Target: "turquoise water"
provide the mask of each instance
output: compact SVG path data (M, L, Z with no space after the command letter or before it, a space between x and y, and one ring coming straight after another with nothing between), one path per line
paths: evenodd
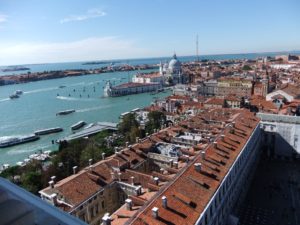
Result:
M45 150L52 150L57 149L57 145L51 143L51 140L56 140L72 133L69 126L81 120L90 123L101 121L118 122L118 118L120 114L138 107L143 107L148 105L152 102L154 97L163 97L170 93L163 93L156 95L151 95L147 93L114 98L103 98L103 87L108 79L117 84L125 82L130 79L135 72L117 72L115 73L110 73L67 78L41 81L23 84L3 86L0 87L0 137L26 135L32 133L36 130L58 126L64 128L64 132L42 136L39 141L24 144L7 148L0 148L0 164L5 163L13 164L18 161L22 160L40 149ZM7 97L16 90L21 90L25 93L19 99L11 100ZM56 116L56 112L68 109L76 109L75 113L63 116ZM65 88L58 87L65 84Z

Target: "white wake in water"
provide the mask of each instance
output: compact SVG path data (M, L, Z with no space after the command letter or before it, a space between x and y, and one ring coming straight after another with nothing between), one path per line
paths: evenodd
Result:
M79 98L69 97L61 96L57 96L56 98L61 100L72 101L94 101L98 99L91 98L87 98L89 99L85 98Z
M9 98L4 98L6 99L0 99L0 102L4 102L10 100Z
M104 106L93 107L89 108L81 109L76 110L76 112L85 112L94 111L102 109L109 108L111 107L111 105L108 105Z
M25 91L24 94L30 94L34 93L45 92L53 90L56 90L60 88L57 87L51 87L47 88L37 89L29 91Z

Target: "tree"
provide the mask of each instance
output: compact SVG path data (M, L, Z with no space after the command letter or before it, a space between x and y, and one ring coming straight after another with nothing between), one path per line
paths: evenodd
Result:
M149 133L153 133L154 129L160 129L161 125L166 123L166 117L164 113L160 111L153 111L148 114L148 122L146 124L146 132Z
M248 65L244 65L242 69L243 70L245 70L248 71L253 69Z
M139 124L135 117L135 114L131 113L124 116L122 122L120 123L118 128L119 132L120 133L124 135L126 141L128 141L132 143L135 142L137 136L139 138L141 133L139 129Z

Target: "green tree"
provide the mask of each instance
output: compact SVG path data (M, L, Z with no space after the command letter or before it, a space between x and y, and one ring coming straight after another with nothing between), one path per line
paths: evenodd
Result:
M137 136L138 138L141 134L140 130L139 129L139 124L135 117L135 114L131 113L124 116L120 124L119 123L118 131L123 135L124 135L126 141L128 141L132 143L135 142Z
M165 124L166 122L166 117L164 113L160 111L151 111L153 112L149 112L148 117L148 122L146 124L146 132L149 133L153 133L154 129L160 129L162 124Z
M248 65L244 65L242 69L243 70L245 70L248 71L253 69Z

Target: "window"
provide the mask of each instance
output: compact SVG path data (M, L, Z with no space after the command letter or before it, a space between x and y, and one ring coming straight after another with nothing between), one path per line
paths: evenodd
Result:
M103 200L101 203L102 207L103 210L105 208L105 204Z

